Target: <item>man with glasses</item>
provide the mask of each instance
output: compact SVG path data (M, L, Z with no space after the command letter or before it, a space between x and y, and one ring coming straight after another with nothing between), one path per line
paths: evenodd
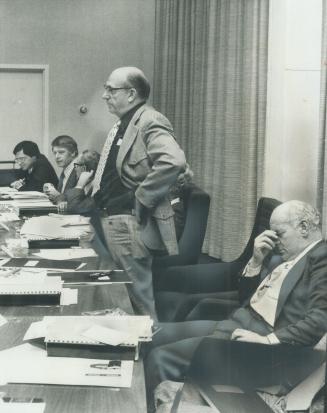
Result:
M103 230L108 248L115 262L128 273L133 282L130 292L132 301L138 311L156 317L152 286L152 250L165 250L170 254L177 254L177 244L172 209L169 199L169 190L175 183L180 173L185 171L186 163L184 153L176 142L171 124L163 115L146 104L150 91L150 85L142 71L134 67L122 67L113 71L104 86L105 90L103 96L110 112L120 118L110 132L104 145L93 183L93 195L96 203L101 212L101 219Z
M21 191L37 191L42 192L44 183L48 182L55 186L58 184L58 179L54 169L46 157L40 153L38 146L35 142L24 140L17 144L14 149L13 152L15 156L15 162L19 165L18 179L11 184L12 187Z

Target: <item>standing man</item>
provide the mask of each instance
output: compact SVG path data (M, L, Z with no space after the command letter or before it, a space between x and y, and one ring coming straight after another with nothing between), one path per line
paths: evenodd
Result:
M37 144L33 141L25 140L18 143L13 150L15 156L15 160L18 164L20 169L18 173L18 180L14 181L11 186L21 191L37 191L42 192L44 183L48 182L55 186L58 184L58 179L53 167L45 156L41 154Z
M134 67L122 67L113 71L104 86L105 90L103 97L110 112L120 118L111 130L104 145L93 183L93 193L95 201L101 212L101 220L108 248L115 262L129 274L133 282L130 292L133 303L140 312L156 317L152 285L152 250L167 250L170 255L178 252L173 216L173 211L168 197L170 188L176 181L179 174L185 170L186 165L184 153L176 142L170 122L160 113L145 104L150 92L150 84L141 70Z
M55 188L52 186L48 186L44 191L49 197L52 202L57 203L61 201L65 201L65 191L69 189L74 188L77 183L78 179L74 166L74 162L78 154L78 147L76 141L71 137L67 135L60 135L55 138L52 142L52 151L55 158L57 164L62 170L57 188Z

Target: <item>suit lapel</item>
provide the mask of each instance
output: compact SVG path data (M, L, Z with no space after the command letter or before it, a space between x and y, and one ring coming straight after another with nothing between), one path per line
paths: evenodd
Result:
M136 125L141 115L148 106L141 106L135 113L130 122L126 130L117 156L116 165L119 176L121 176L122 163L132 145L133 145L139 129Z
M308 256L307 254L299 260L289 272L284 280L280 292L276 312L275 321L277 319L286 300L296 284L302 276L307 260Z
M320 242L315 246L303 257L298 261L290 271L286 277L283 283L281 288L277 306L276 313L275 322L279 316L282 309L289 295L293 291L294 287L299 280L303 275L307 261L312 254L312 253L317 251L320 246L325 247L323 242Z

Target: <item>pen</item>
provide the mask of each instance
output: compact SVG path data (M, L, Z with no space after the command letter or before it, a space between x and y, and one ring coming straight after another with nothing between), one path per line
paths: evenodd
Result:
M0 226L4 228L5 230L9 232L10 230L8 226L2 222L0 222Z
M86 373L86 376L98 376L102 377L109 376L121 376L121 374L117 372L118 373Z

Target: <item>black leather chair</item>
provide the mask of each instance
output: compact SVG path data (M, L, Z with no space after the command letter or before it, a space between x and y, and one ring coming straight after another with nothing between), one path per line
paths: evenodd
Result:
M235 261L182 266L176 266L165 269L161 269L156 275L155 284L155 291L156 301L159 319L163 321L181 321L184 319L218 319L225 318L232 309L239 305L238 300L238 277L240 272L246 264L252 255L254 241L257 235L269 228L269 221L272 212L281 202L272 198L261 198L258 203L253 228L248 242L241 255ZM173 320L171 319L174 309L170 307L169 303L173 304L177 300L183 300L183 306L178 313L173 315ZM189 318L186 315L197 306L196 313ZM220 300L216 301L216 293L219 293ZM222 291L225 294L221 297ZM226 311L222 311L223 307Z
M11 183L17 179L17 171L14 167L14 162L12 161L0 161L0 187L9 186L10 184ZM4 167L7 166L9 167Z
M204 191L195 185L191 184L186 186L183 192L183 196L185 212L185 222L181 237L178 242L179 254L174 256L170 256L166 255L162 256L157 256L154 258L153 267L156 270L160 268L166 268L172 266L179 266L195 264L197 263L200 255L205 235L210 205L210 196Z

